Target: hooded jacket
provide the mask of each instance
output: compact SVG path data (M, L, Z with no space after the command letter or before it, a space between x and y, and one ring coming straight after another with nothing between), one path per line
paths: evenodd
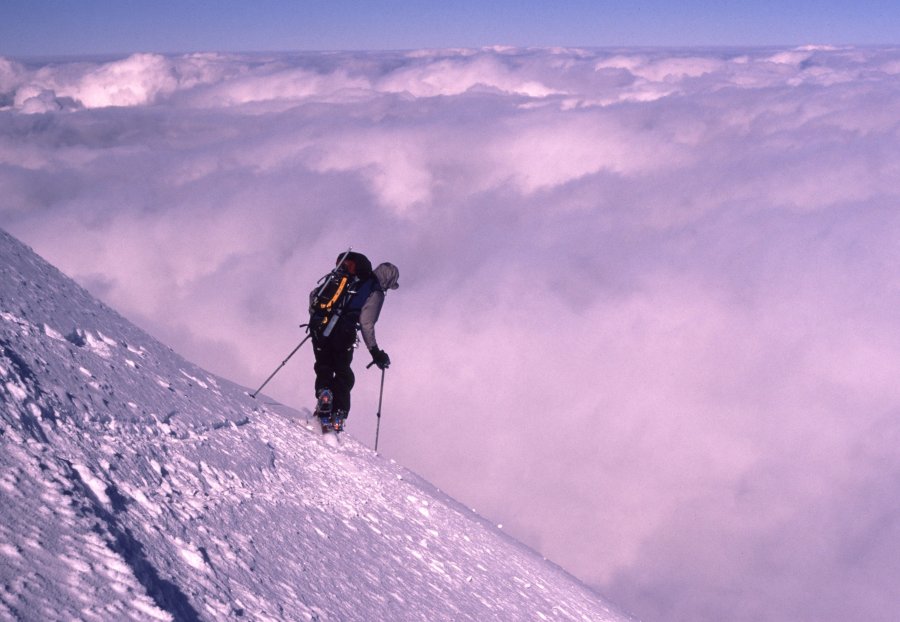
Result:
M373 274L377 281L379 288L374 289L365 302L360 312L359 320L360 330L362 337L367 349L371 350L378 347L374 328L379 316L384 300L386 291L399 288L399 270L395 265L386 262L379 265L373 270Z

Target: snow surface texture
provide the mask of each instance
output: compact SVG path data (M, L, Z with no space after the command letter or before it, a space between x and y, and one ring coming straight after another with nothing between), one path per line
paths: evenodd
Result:
M346 436L338 449L325 445L300 413L262 399L253 401L244 389L195 367L106 307L8 235L0 231L0 394L3 400L0 437L0 620L584 620L624 620L588 588L410 473Z

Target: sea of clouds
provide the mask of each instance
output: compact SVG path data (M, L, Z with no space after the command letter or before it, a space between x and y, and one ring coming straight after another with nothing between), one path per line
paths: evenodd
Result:
M0 224L114 307L202 366L255 389L301 339L307 293L346 246L400 266L400 289L389 294L377 335L394 362L386 377L380 448L498 523L648 622L893 620L900 602L900 318L900 48L807 47L774 49L481 49L362 53L136 55L114 59L0 60ZM374 436L379 376L361 350L350 432L366 441ZM297 407L312 403L311 353L302 350L269 386L271 396Z

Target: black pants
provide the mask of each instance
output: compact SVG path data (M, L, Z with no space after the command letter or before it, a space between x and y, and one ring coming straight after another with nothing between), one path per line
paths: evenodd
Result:
M322 389L329 389L333 395L333 411L341 410L349 414L351 402L350 394L355 382L355 376L351 368L356 338L356 331L336 331L328 337L313 337L313 346L315 357L314 371L316 376L315 385L316 397Z

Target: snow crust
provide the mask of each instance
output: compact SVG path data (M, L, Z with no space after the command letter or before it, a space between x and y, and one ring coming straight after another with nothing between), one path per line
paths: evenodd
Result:
M328 446L308 423L309 412L294 410L265 398L253 400L245 389L192 365L101 303L4 232L0 233L0 620L474 620L548 620L613 621L628 620L577 580L405 469L346 436L338 448Z

